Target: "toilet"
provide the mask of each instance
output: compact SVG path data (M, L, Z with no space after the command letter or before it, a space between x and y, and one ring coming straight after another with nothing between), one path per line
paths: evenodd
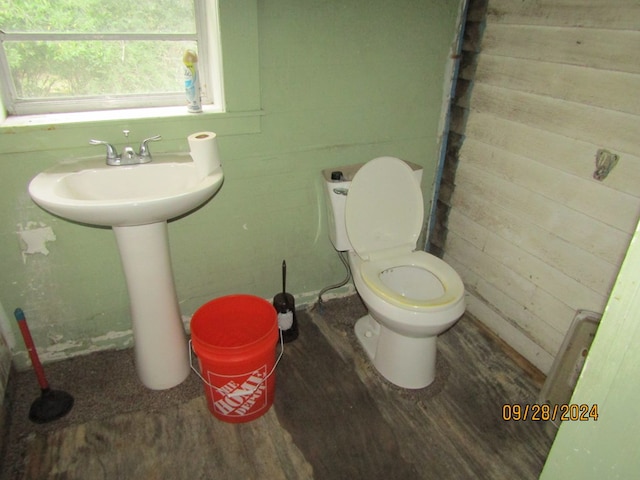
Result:
M354 285L369 312L355 323L356 337L378 372L393 384L408 389L424 388L433 382L435 375L437 336L447 330L461 317L465 310L463 283L454 269L442 260L424 251L416 250L416 244L424 223L424 205L420 186L422 167L393 157L378 157L366 163L324 170L323 177L330 240L337 251L347 251Z

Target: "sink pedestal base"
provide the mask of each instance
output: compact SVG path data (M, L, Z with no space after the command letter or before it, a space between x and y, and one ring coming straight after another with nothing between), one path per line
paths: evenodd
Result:
M113 227L119 250L129 292L137 373L143 384L150 389L161 390L176 386L186 379L190 371L188 346L177 299L172 270L168 239L168 230L166 221L140 226Z

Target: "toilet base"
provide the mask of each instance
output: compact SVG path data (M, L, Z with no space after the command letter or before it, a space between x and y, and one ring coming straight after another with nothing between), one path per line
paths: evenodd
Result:
M371 316L368 314L356 321L354 328L356 336L359 342L364 349L367 355L372 362L374 360L378 344L380 331L380 324L374 320Z
M436 347L437 336L419 338L402 336L390 330L376 320L368 313L357 321L354 328L356 337L375 367L382 376L392 383L403 388L412 389L424 388L432 383L435 379Z

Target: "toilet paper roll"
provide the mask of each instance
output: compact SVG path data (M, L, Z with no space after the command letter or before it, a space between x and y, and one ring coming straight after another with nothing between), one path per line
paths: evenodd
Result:
M199 132L188 136L188 142L190 149L190 154L195 164L199 176L205 177L212 173L215 169L221 167L220 157L217 142L217 137L215 133L211 132Z

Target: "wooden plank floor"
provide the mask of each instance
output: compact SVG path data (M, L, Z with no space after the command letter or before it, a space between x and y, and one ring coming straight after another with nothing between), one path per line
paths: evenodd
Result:
M556 432L551 425L533 422L506 422L502 420L502 405L506 403L534 403L543 379L525 362L520 366L510 358L494 339L469 318L464 317L451 329L440 337L438 347L437 375L434 383L425 389L416 391L402 390L390 384L375 372L354 337L351 321L343 318L344 322L332 320L341 318L332 305L320 313L311 312L314 322L347 363L351 365L377 406L381 417L390 427L400 447L400 458L412 465L417 473L413 478L461 479L490 479L537 478ZM356 297L351 299L355 311L347 317L356 318L365 311L359 311ZM375 437L371 436L360 448L375 442ZM374 417L362 420L363 425L376 421ZM364 476L360 478L383 478L372 471L370 477Z
M245 424L230 424L216 420L207 411L202 388L194 374L179 387L163 392L150 392L137 382L130 352L106 352L46 366L51 386L71 392L77 400L73 411L63 419L45 426L28 423L26 413L38 390L30 372L16 376L12 421L0 479L47 478L154 479L158 478L327 479L490 479L537 478L556 432L553 426L534 422L506 422L501 419L503 403L534 403L542 380L528 366L514 362L484 330L466 316L440 338L437 380L428 388L414 392L400 389L383 380L369 364L353 336L352 323L365 312L357 296L331 301L299 315L300 337L285 347L285 353L278 367L275 406L263 417Z

